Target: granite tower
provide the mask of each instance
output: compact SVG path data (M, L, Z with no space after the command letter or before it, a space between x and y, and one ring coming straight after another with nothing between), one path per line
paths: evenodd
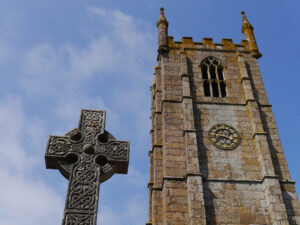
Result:
M155 68L153 83L151 87L152 98L151 113L152 127L151 131L152 147L149 153L150 163L149 200L149 225L248 224L258 224L279 225L300 224L300 207L294 185L288 170L287 164L280 141L271 106L268 101L257 60L262 56L258 48L253 31L253 27L242 11L242 32L245 38L240 44L234 44L231 39L223 39L219 45L210 38L203 38L202 42L194 42L191 37L183 37L181 42L174 41L168 34L168 23L162 7L158 23L158 64Z

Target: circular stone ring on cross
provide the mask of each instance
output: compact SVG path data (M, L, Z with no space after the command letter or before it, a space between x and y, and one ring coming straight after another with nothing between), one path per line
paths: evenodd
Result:
M225 124L215 124L209 131L208 135L211 142L214 146L220 149L225 150L232 150L238 147L241 141L241 138L237 130L229 125Z

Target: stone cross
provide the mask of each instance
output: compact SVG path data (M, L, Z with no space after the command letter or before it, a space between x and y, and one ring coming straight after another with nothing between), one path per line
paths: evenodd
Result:
M62 225L96 225L98 205L99 188L100 184L109 178L115 173L121 173L126 174L128 169L129 157L129 142L116 140L110 133L105 130L105 111L99 111L82 109L78 128L74 129L63 136L50 136L48 142L47 148L45 156L46 168L51 169L57 169L61 172L63 176L69 179L68 192L65 207Z

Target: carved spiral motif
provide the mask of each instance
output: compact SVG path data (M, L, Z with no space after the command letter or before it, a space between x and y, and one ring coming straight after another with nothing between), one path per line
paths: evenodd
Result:
M238 147L241 141L241 138L237 130L234 128L226 124L218 124L214 126L209 130L209 137L212 144L218 148L224 150L232 150Z

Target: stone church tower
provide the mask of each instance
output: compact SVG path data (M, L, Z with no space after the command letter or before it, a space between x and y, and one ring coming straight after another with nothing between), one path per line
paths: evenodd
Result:
M158 64L155 70L153 83L151 87L152 97L151 113L152 125L151 134L153 147L149 153L150 161L149 204L149 225L171 225L256 224L281 225L300 224L300 208L294 184L290 176L274 119L271 106L268 101L257 61L261 56L257 46L252 26L242 12L243 25L242 29L245 39L239 44L234 44L231 39L223 39L221 44L213 43L212 38L204 38L202 42L195 42L189 37L183 37L181 42L174 41L168 34L168 24L162 7L158 23Z

